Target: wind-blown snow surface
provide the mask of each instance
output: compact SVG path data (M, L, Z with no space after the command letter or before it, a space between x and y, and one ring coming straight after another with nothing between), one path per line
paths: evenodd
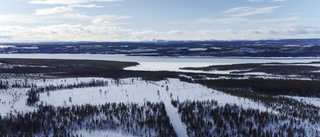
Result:
M219 105L232 104L236 104L245 108L251 108L258 109L262 111L267 111L268 109L263 105L244 98L232 96L206 87L198 84L183 82L178 79L170 79L159 81L146 81L139 78L129 78L116 80L107 78L67 78L63 79L38 79L23 81L35 85L38 87L51 85L55 86L73 84L86 83L95 80L95 81L99 80L108 83L107 86L66 89L54 91L50 91L49 93L40 93L40 100L38 104L42 103L55 106L66 106L88 104L98 105L99 104L104 104L107 102L112 102L135 103L142 104L147 101L154 102L162 102L165 104L166 110L174 128L178 135L179 136L187 136L186 127L182 124L180 116L177 111L177 109L172 106L171 101L172 99L181 101L190 100L210 100L212 99L218 101ZM13 88L15 89L4 90L0 90L0 100L1 98L0 111L1 115L4 115L18 111L32 111L36 109L36 107L30 107L25 105L27 96L25 94L27 90L26 88ZM106 135L101 132L97 132L93 136ZM12 80L11 84L20 80Z

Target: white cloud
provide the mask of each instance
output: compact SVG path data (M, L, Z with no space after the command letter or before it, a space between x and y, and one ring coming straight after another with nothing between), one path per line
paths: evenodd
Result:
M100 24L83 25L81 24L60 24L58 25L46 25L33 27L29 27L16 25L8 25L0 26L0 32L4 34L0 41L138 41L158 39L171 40L210 40L214 39L219 40L240 40L247 39L251 40L260 39L273 39L296 38L312 38L320 36L320 27L305 26L297 25L290 25L274 27L265 27L254 29L234 30L230 29L220 30L206 30L190 31L178 30L160 31L149 29L151 30L137 30L125 29L120 27Z
M253 2L261 2L265 0L248 0L246 1Z
M0 14L0 24L8 24L23 23L29 24L32 23L36 23L40 22L39 18L38 18L34 16L27 15L15 14Z
M278 18L262 19L250 19L241 17L223 18L218 19L202 18L197 19L197 21L195 22L202 24L225 24L242 23L257 23L259 24L264 23L287 22L295 21L299 20L299 18L295 16L291 16L293 17L282 18Z
M102 18L106 20L116 20L129 19L134 18L132 16L120 15L97 15L99 16L94 16L94 18Z
M274 2L285 2L290 0L271 0Z
M15 26L10 25L0 26L0 31L4 34L6 34L6 38L5 41L42 41L84 41L82 40L91 41L122 41L120 34L131 30L129 30L114 26L102 25L93 25L71 24L60 24L58 25L48 25L32 27L20 26L19 25ZM0 39L0 41L4 41L4 39Z
M235 8L234 8L227 10L222 13L226 14L233 13L242 12L246 12L251 11L255 8L249 7L237 7Z
M92 0L90 1L103 2L111 2L124 1L122 0Z
M127 16L115 15L101 15L99 16L95 16L91 18L91 23L96 24L106 24L114 26L121 24L125 24L123 23L113 22L117 20L129 19L133 18L131 16Z
M279 8L282 6L273 6L269 7L264 7L260 8L250 7L238 7L227 10L222 13L227 14L231 16L237 17L250 16L260 14L272 13L274 10Z
M0 25L3 24L13 24L11 25L17 24L22 25L31 24L35 25L44 24L50 24L55 23L53 24L62 23L78 23L87 24L94 23L98 24L98 23L102 24L115 25L124 24L126 23L121 21L121 20L134 18L132 16L122 15L96 15L90 16L82 14L70 12L67 12L52 14L44 16L39 16L45 14L40 12L42 11L38 11L37 15L31 15L11 14L0 14ZM113 22L115 21L120 21L118 22Z
M55 7L53 8L40 9L36 10L37 11L33 14L36 15L50 15L62 13L73 11L73 9L68 7Z
M268 1L275 2L285 2L290 0L270 0ZM266 0L264 0L246 0L249 2L262 2Z
M198 31L196 36L199 36L210 39L233 40L238 40L245 39L249 40L268 39L276 39L297 38L311 38L318 37L320 34L320 28L318 27L295 26L294 26L282 26L274 28L269 27L265 27L256 29L242 30L206 30Z
M63 4L67 5L78 4L92 2L112 2L123 1L121 0L33 0L29 1L29 3L34 4L53 4L51 5L56 4Z
M296 21L300 19L299 17L293 16L294 17L280 18L276 18L268 19L254 20L250 20L250 22L255 23L267 23L282 22L287 22Z
M264 27L255 29L235 30L231 29L221 30L209 30L189 31L177 30L165 31L147 30L135 31L131 33L131 37L128 39L136 41L157 39L170 40L214 40L212 39L219 40L249 40L272 39L276 39L299 38L314 38L320 36L320 27L311 27L295 25L290 25L288 26L282 26L271 28L273 27Z
M85 0L31 0L33 1L29 1L29 3L34 4L74 4L83 3L87 1Z
M202 24L229 24L241 22L246 22L249 20L245 18L235 17L233 18L225 18L215 19L205 18L201 18L197 19L197 21L195 22Z
M75 5L70 5L67 7L74 8L101 8L104 6L101 6L93 4L83 5L77 4Z

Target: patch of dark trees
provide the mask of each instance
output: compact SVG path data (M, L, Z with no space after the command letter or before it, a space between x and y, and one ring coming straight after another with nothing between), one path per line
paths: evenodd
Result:
M309 121L309 123L316 123L320 121L320 108L310 103L299 100L294 99L280 95L281 96L275 96L275 94L267 94L260 92L251 90L253 89L244 87L240 88L237 86L209 86L212 82L216 81L214 80L206 80L208 81L203 80L199 82L199 79L198 81L194 81L194 82L198 82L207 86L210 88L229 94L233 96L239 97L239 99L248 99L260 105L260 104L274 111L280 112L279 116L280 115L291 117L302 120L303 121ZM193 82L189 80L185 82ZM231 85L235 83L229 83Z
M232 74L238 74L252 72L263 72L268 74L279 75L285 75L283 76L292 75L299 75L314 79L316 78L320 78L320 77L319 73L313 72L320 70L320 67L305 65L308 63L302 63L298 65L295 63L254 63L250 64L242 64L222 65L215 65L204 67L190 67L180 68L182 69L189 70L210 71L214 70L227 71L233 71ZM315 65L315 62L311 63Z
M253 78L249 79L228 79L206 80L199 80L196 82L213 88L222 88L245 89L245 90L263 94L268 95L290 95L294 96L315 97L320 97L320 81L299 80L295 80L273 79L268 79Z
M245 108L234 105L227 104L222 106L213 100L209 101L187 101L183 102L173 101L172 102L178 109L179 114L181 114L181 119L183 123L187 126L187 132L190 137L195 137L202 136L200 137L223 136L233 136L268 137L296 136L320 136L316 129L311 129L307 127L303 121L286 115L278 115L271 112L267 112L259 110L249 108Z
M6 116L0 116L0 136L63 136L68 137L83 136L77 132L84 130L88 132L97 131L103 131L105 130L119 132L136 136L140 136L149 137L153 136L166 137L176 137L177 135L172 126L168 117L163 103L153 103L147 102L142 105L135 104L113 103L107 103L103 105L91 105L89 104L77 106L63 107L56 107L45 105L41 105L38 109L33 112L19 112L16 114L10 114Z
M4 81L0 80L0 89L8 89L9 87L9 82L8 81Z
M8 69L2 68L0 68L0 73L22 74L45 74L50 76L69 77L101 77L118 79L121 78L140 77L146 80L163 80L167 78L177 78L179 77L179 73L166 71L135 71L116 69L97 68L87 67L69 67L47 68L42 68L22 67L17 67Z

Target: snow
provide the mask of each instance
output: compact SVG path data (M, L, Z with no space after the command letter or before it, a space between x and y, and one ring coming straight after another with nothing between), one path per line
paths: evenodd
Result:
M19 47L19 49L33 50L39 49L39 47L35 46L31 47Z
M27 89L19 89L11 88L13 89L4 90L0 90L0 116L3 115L3 116L11 113L13 114L18 111L22 111L24 112L29 111L27 112L35 110L37 108L31 107L26 105L26 100L27 98L26 93Z
M243 73L241 74L248 75L261 75L268 76L272 76L274 75L263 72L245 72L247 73Z
M110 131L93 131L89 132L84 130L80 130L82 131L77 131L77 134L80 134L84 136L85 137L90 137L88 136L97 137L135 137L135 136L127 134L124 134L120 132Z
M0 49L9 48L13 48L17 46L12 45L0 45Z
M97 105L100 104L104 104L108 102L115 103L134 103L143 104L147 101L154 102L164 102L167 108L173 109L171 105L171 99L180 101L193 100L197 101L214 100L218 101L219 105L232 104L236 104L241 106L244 108L250 108L259 109L263 112L269 110L263 105L247 99L230 95L225 93L208 88L199 84L183 82L178 79L170 79L159 81L145 81L140 78L129 78L116 80L107 78L99 78L93 77L91 78L77 78L55 79L41 79L27 80L28 83L36 84L38 87L42 86L55 85L53 86L72 84L78 84L82 82L89 82L93 80L101 80L108 82L108 86L66 89L55 91L50 91L49 95L46 93L40 93L40 100L38 104L42 103L55 106L65 106L89 104ZM27 97L25 93L29 90L25 88L15 88L17 89L0 90L0 111L1 115L5 115L11 112L18 111L32 111L36 109L35 107L30 107L26 105L26 101ZM176 110L171 110L171 118L175 119L177 114ZM13 80L12 83L16 80Z
M158 81L146 81L140 78L134 78L116 79L92 77L90 78L64 78L60 79L54 78L26 80L30 84L35 83L38 87L41 86L55 85L55 86L71 84L77 84L94 80L102 80L108 83L108 86L65 89L64 90L50 91L50 94L44 93L40 93L40 101L36 104L40 104L42 103L55 106L65 106L89 104L95 105L104 104L108 102L125 103L137 103L141 105L147 101L154 102L163 102L168 116L173 127L179 137L187 137L187 131L186 127L182 121L177 109L171 104L171 100L177 100L181 102L188 100L195 101L200 101L213 100L217 101L219 106L223 106L227 104L235 104L244 108L249 108L258 109L261 111L267 111L276 114L280 113L277 111L267 107L261 103L255 102L249 99L230 95L216 90L210 89L199 84L183 82L178 79L170 79ZM14 114L19 111L27 112L34 111L38 107L31 107L26 105L26 94L27 88L14 88L6 90L0 90L0 102L7 102L5 103L0 103L0 115L7 115L11 113ZM94 131L83 131L77 131L77 134L81 134L85 136L92 136L103 137L110 136L114 137L131 136L117 131L100 130ZM319 107L320 107L320 98L308 98L287 96L296 99L299 101L303 101L312 103ZM15 80L9 82L13 83Z
M109 102L114 103L134 103L143 104L147 101L154 102L163 102L165 106L168 116L173 126L179 137L183 137L187 136L186 126L182 122L176 108L172 107L171 100L178 100L181 102L188 100L195 101L216 100L221 107L227 104L235 104L247 108L259 109L261 111L269 111L273 113L277 113L276 111L269 108L260 103L255 102L249 99L230 95L216 90L211 89L199 84L183 82L178 79L170 79L158 81L146 81L140 78L128 78L115 80L107 78L90 77L92 78L57 78L35 79L10 79L9 81L11 84L15 82L35 83L38 87L52 85L57 86L71 84L79 84L83 82L89 82L93 80L102 80L108 83L108 86L65 89L54 91L50 91L49 94L45 93L40 93L40 100L38 104L42 103L55 106L65 106L89 104L97 105ZM214 64L227 64L253 62L260 63L277 61L285 63L296 62L306 62L317 61L314 59L274 59L234 58L183 58L161 57L129 57L117 55L76 55L62 54L62 55L46 54L46 57L40 55L38 57L43 58L92 59L107 60L130 61L136 61L140 63L140 66L127 68L134 70L160 70L183 71L177 69L181 67L206 66ZM12 88L7 90L0 90L0 115L7 115L11 113L22 112L28 112L33 111L38 108L25 105L27 97L26 94L28 88ZM78 133L87 136L115 137L132 136L115 131L79 131ZM299 101L303 101L314 105L320 107L320 98L313 98L290 96L284 96L295 99ZM0 55L0 57L19 57L19 53L15 55ZM22 56L25 58L37 58L36 54ZM251 73L244 73L248 75L267 75L263 73ZM231 73L226 71L220 73ZM181 77L188 77L182 74Z
M292 96L283 96L289 98L294 99L301 102L305 102L309 104L311 104L315 106L320 107L320 98L314 97L306 97Z
M206 48L190 48L187 50L192 51L206 51L208 49Z
M284 45L284 47L300 47L302 45Z
M160 91L160 97L162 102L164 103L167 114L170 120L172 125L178 136L179 137L188 137L187 132L186 126L185 126L181 120L180 116L176 107L175 109L174 107L171 103L171 99L169 95L169 92L162 91L161 93Z
M208 47L211 49L217 50L221 50L223 48L219 47Z
M251 108L260 109L266 112L267 108L265 106L244 98L229 95L219 91L213 90L199 84L183 82L177 79L171 79L160 81L155 82L151 81L145 81L139 78L133 78L121 79L120 82L122 84L116 84L116 81L112 79L92 78L80 78L77 82L89 81L93 79L97 79L101 80L108 81L109 85L104 87L93 87L83 88L67 89L56 91L52 91L49 96L45 93L40 93L40 102L50 104L56 106L72 105L93 104L103 104L107 102L124 103L130 103L130 102L142 104L147 101L154 102L158 102L163 101L164 103L169 100L169 104L172 99L182 101L191 100L210 100L212 99L217 100L220 105L231 104L237 104L242 106L245 108ZM69 85L78 80L67 79L65 83L70 82ZM53 80L51 84L60 81ZM38 85L44 85L42 82ZM70 97L72 101L68 102ZM167 98L167 94L171 99ZM159 91L161 96L159 96L158 91ZM165 100L160 100L160 97Z

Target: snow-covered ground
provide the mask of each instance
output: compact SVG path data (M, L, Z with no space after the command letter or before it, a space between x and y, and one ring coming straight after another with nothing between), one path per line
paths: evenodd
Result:
M110 131L93 131L89 132L84 130L81 130L76 133L79 134L85 137L91 137L89 136L96 137L135 137L135 136L127 134L124 134L120 132Z
M117 79L90 77L92 78L65 78L27 79L14 79L10 80L11 84L18 82L32 84L38 87L53 85L53 86L68 85L86 83L93 81L103 81L108 84L106 86L77 88L58 90L42 93L40 93L40 101L36 104L40 105L41 103L56 106L65 106L89 104L95 105L104 104L108 102L123 103L134 103L143 104L148 101L153 102L163 102L165 106L168 116L173 126L179 137L187 136L187 130L181 119L177 109L171 104L171 100L178 100L181 102L188 100L195 101L216 100L220 106L224 106L226 104L235 104L244 108L249 108L258 109L261 111L268 111L277 114L278 112L267 107L262 103L258 103L248 99L231 95L211 89L199 84L183 82L178 79L170 79L159 81L146 81L140 78L133 78ZM0 90L0 115L7 115L11 113L14 114L17 112L27 112L34 111L38 107L31 107L26 105L26 100L27 98L26 93L29 88L12 88L5 90ZM103 131L93 131L91 132L82 131L76 132L87 136L113 136L130 136L115 132ZM310 103L320 107L320 99L316 98L309 98L286 96L287 97Z
M17 112L18 111L32 111L36 109L35 107L31 107L26 105L26 100L27 98L26 93L28 89L21 89L11 88L13 89L4 90L0 90L0 115L6 115L11 113L13 114Z
M37 87L52 85L55 86L71 84L76 84L89 82L93 80L102 80L108 83L108 86L65 89L56 91L52 91L48 93L40 93L40 100L38 103L50 104L56 106L91 104L102 104L109 102L137 103L142 104L147 101L154 102L159 102L164 100L165 95L170 97L170 99L165 98L165 100L170 102L172 99L181 101L190 100L209 100L213 99L218 101L219 104L224 105L227 103L232 104L237 104L242 106L245 108L252 108L259 109L264 111L268 109L265 106L244 98L233 96L214 90L208 88L199 84L182 82L178 79L171 79L160 81L145 81L140 78L129 78L116 80L107 78L67 78L65 79L45 79L27 80L28 83L37 85ZM3 115L16 111L31 111L35 109L26 105L26 91L29 89L23 88L14 88L16 89L0 90L1 107L0 112Z
M21 80L15 79L10 81L11 84L18 82L25 82L41 87L52 85L55 86L85 83L95 80L105 81L108 85L106 86L66 89L48 92L44 93L40 93L40 100L37 104L46 104L56 106L65 106L89 104L97 105L100 104L104 104L108 102L125 103L134 103L143 104L147 101L154 102L164 102L166 110L172 124L179 137L187 137L187 131L185 126L182 122L177 109L171 103L172 99L181 101L190 100L218 100L219 105L232 104L237 104L245 108L254 108L263 111L269 110L265 106L244 98L232 96L218 91L213 90L199 84L183 82L178 79L170 79L159 81L146 81L139 78L129 78L116 80L107 78L94 78L82 78L44 79L27 79ZM0 108L0 115L6 115L12 113L24 111L22 112L34 111L37 107L31 107L26 105L27 95L26 97L27 88L12 88L7 90L0 90ZM127 136L120 133L100 131L93 131L90 133L81 131L77 133L87 136Z
M83 88L67 89L56 91L52 91L49 96L47 93L40 93L40 102L50 104L56 106L72 105L93 104L103 104L107 102L114 102L118 103L122 102L126 103L130 103L130 102L142 104L148 101L153 102L157 102L164 101L159 98L165 96L159 96L167 94L171 99L165 99L170 102L172 99L182 101L189 100L209 100L213 99L218 101L219 104L224 105L227 103L232 104L237 104L242 106L245 108L252 108L264 110L268 110L262 105L247 99L233 96L214 90L208 88L199 84L195 84L191 83L183 82L177 79L171 79L160 81L145 81L139 78L129 78L125 79L116 80L110 79L103 79L111 84L104 87L93 87ZM70 81L69 85L75 82L88 82L94 79L104 80L100 78L80 78L75 80L70 79L66 80L66 84ZM52 84L58 81L54 80Z
M314 97L306 97L292 96L283 96L289 98L294 99L301 102L305 102L309 104L311 104L315 106L320 107L320 98Z

